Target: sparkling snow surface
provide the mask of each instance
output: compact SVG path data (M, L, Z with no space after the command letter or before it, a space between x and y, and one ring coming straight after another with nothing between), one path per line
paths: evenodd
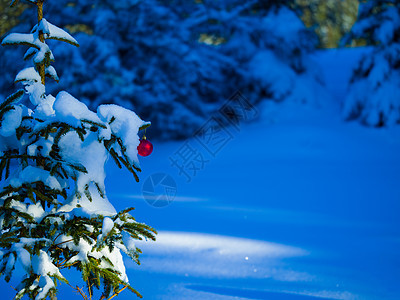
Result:
M400 154L400 128L374 129L364 127L355 122L345 123L340 119L340 101L346 93L344 84L350 75L349 68L357 61L354 57L358 50L332 51L320 53L317 57L325 69L327 85L336 98L336 102L328 102L320 108L290 103L273 104L266 101L259 109L260 117L256 123L241 125L239 132L231 128L234 138L214 157L209 156L204 168L188 183L170 163L168 158L183 145L184 141L159 144L155 141L153 155L139 160L143 171L140 175L141 182L136 184L132 176L109 164L106 181L107 195L118 211L131 205L137 209L133 213L137 220L153 226L159 231L158 241L136 243L143 251L139 267L125 257L126 271L132 285L147 299L256 299L282 300L343 299L400 299L400 259L398 250L400 246ZM143 183L149 175L162 172L173 177L177 185L176 201L163 208L152 207L140 197ZM67 285L61 284L60 300L79 298ZM11 299L13 289L2 280L1 285L6 299ZM125 291L115 299L137 299L133 294ZM147 137L151 141L151 127L147 131Z

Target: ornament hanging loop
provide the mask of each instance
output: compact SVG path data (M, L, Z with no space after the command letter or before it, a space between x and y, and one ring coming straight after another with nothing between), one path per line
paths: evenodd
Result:
M145 127L144 132L142 139L144 140L148 139L146 137L146 133L147 127L146 129Z

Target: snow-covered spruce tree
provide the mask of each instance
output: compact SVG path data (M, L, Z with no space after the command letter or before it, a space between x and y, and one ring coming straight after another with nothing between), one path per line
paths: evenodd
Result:
M270 100L278 102L290 100L299 102L312 103L318 102L318 92L323 89L315 62L310 59L309 55L317 44L317 36L305 27L294 9L294 1L288 0L259 0L242 2L238 0L216 1L206 1L208 8L201 13L202 19L198 17L196 32L204 32L213 39L217 38L224 41L219 47L219 52L223 53L225 57L233 57L236 63L235 68L237 75L228 79L236 86L250 99L257 103L263 100Z
M358 19L352 29L351 34L345 39L349 42L353 39L365 39L373 48L372 52L362 57L358 67L354 72L349 87L349 93L343 104L343 114L346 119L358 119L363 123L370 126L385 126L400 123L400 1L396 0L370 0L361 2Z
M103 291L99 299L111 299L127 288L141 296L128 282L121 251L138 263L139 249L135 247L135 239L154 239L155 230L144 224L136 222L127 209L117 213L106 197L104 182L105 178L104 166L109 155L119 167L126 167L138 181L136 172L140 170L137 155L137 147L139 143L138 131L150 125L132 112L116 105L103 105L97 108L97 113L91 111L82 103L63 90L55 97L45 93L45 77L58 81L57 73L51 64L54 59L52 52L46 43L49 38L79 46L74 38L43 18L43 0L28 0L37 7L38 22L29 34L13 33L3 38L2 45L25 45L30 46L24 58L33 60L33 66L19 71L15 81L24 84L26 90L19 90L0 103L0 260L0 272L8 282L18 267L25 274L17 287L16 300L26 295L31 299L56 299L57 284L61 282L69 284L62 269L73 268L80 272L87 288L73 287L85 299L93 299L95 288ZM27 93L31 104L27 106L19 103ZM13 0L12 6L19 1Z

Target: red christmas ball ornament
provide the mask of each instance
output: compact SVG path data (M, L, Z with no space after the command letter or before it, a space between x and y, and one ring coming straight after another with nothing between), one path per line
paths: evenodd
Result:
M153 150L153 146L151 142L146 139L146 137L142 137L144 138L140 139L140 143L137 148L138 152L139 155L143 156L147 156L151 154Z

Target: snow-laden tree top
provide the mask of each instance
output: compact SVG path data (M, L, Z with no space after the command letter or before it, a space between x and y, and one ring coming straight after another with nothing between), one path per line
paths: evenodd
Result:
M24 58L32 61L33 66L23 69L17 74L15 81L24 84L24 90L18 90L0 104L0 273L9 282L16 268L24 273L17 288L16 300L26 295L35 300L50 298L55 300L58 281L69 283L63 272L64 268L74 268L81 272L87 287L87 294L80 286L73 287L86 299L93 299L95 288L104 287L100 299L108 299L117 295L126 287L140 296L129 284L121 251L138 263L139 250L134 243L136 239L154 239L155 230L144 224L136 222L127 209L118 213L108 199L104 183L106 175L104 169L107 160L110 155L119 167L126 167L138 182L140 169L137 151L140 130L151 124L142 120L133 112L117 105L100 105L95 112L67 92L61 91L55 97L46 93L45 76L59 81L55 68L51 64L54 60L54 55L46 43L46 39L56 39L77 46L77 41L68 33L52 24L42 17L43 1L30 1L38 6L38 22L29 34L13 33L4 38L1 45L25 45L30 46ZM26 94L31 102L28 106L21 103Z
M346 119L358 119L363 123L370 126L389 126L400 123L400 34L400 2L396 0L368 0L360 4L359 17L346 41L353 38L367 40L374 48L372 54L366 55L360 60L358 68L354 72L348 95L344 101L343 106L343 114Z

